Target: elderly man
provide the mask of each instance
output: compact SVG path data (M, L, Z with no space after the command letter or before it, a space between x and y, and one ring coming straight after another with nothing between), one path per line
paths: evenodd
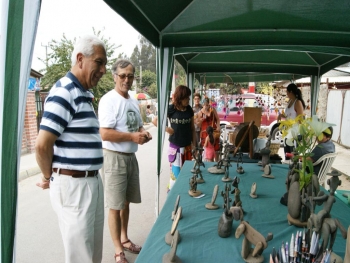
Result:
M323 155L330 153L334 153L335 151L335 146L331 139L333 133L333 129L330 125L330 127L324 131L323 132L323 136L322 140L317 140L318 143L312 151L313 155L307 159L309 159L314 163L320 159ZM322 161L321 163L315 166L314 167L314 174L318 175L320 169L322 165Z
M139 180L139 168L135 153L138 149L138 144L142 145L152 139L151 135L144 130L139 108L138 101L128 94L133 82L135 70L134 66L127 60L122 60L117 61L112 67L112 72L115 84L115 88L110 91L101 98L99 105L99 109L100 131L103 142L104 165L103 166L105 183L106 202L109 209L108 222L111 236L115 249L115 253L114 258L117 263L128 263L123 250L138 254L142 248L129 240L127 230L130 210L129 206L130 202L135 203L141 203L141 198Z
M92 105L93 94L88 90L95 87L106 71L107 60L104 42L94 36L84 36L78 40L74 48L71 59L72 69L52 87L45 103L45 109L36 143L36 160L42 172L42 181L36 185L44 189L50 188L50 195L53 208L57 215L65 250L65 263L90 262L101 262L102 258L104 214L103 199L103 186L98 171L103 165L102 141L99 132L99 124Z

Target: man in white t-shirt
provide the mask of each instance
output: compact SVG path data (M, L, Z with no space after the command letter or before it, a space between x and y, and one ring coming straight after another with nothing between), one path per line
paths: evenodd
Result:
M141 203L141 198L139 180L139 168L135 153L138 149L138 146L148 142L152 137L143 127L143 123L140 113L138 101L134 98L129 96L128 92L132 86L135 70L134 66L128 60L120 59L112 67L112 72L115 83L115 88L102 97L99 104L99 110L100 132L103 142L102 141L104 160L103 168L104 172L104 183L106 198L106 203L109 208L108 220L110 232L115 248L115 262L128 263L125 257L124 250L137 254L141 251L141 247L132 243L128 237L127 229L130 210L129 206L130 202L135 203Z

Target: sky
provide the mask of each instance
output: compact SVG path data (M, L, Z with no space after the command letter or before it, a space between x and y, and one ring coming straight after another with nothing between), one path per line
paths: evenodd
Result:
M45 68L45 64L38 60L38 57L45 59L46 53L46 47L51 40L55 40L59 41L65 33L67 38L71 40L87 34L93 35L93 29L102 31L102 35L106 38L111 38L110 43L115 44L115 47L119 46L115 52L115 56L123 52L128 56L132 54L134 47L139 44L139 33L121 17L115 12L102 0L42 0L40 15L33 55L32 68L37 71ZM49 54L51 50L47 48Z

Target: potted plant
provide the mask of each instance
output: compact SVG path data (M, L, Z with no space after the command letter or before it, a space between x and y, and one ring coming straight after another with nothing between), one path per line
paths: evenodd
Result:
M282 133L282 137L286 139L286 145L295 146L294 154L293 158L295 166L293 167L294 171L290 174L290 178L287 178L288 192L288 222L298 226L305 226L307 220L310 214L309 209L303 204L302 199L307 196L312 196L317 195L319 189L317 176L313 174L313 162L308 158L313 156L312 151L317 142L316 138L321 141L324 135L323 132L330 132L329 127L334 125L324 122L320 122L315 114L312 118L305 118L301 114L294 119L285 120L280 122L279 128ZM297 164L300 160L301 162Z
M312 157L313 154L311 153L313 149L316 145L316 137L321 141L324 135L323 132L330 132L329 127L335 125L324 122L319 122L317 115L315 115L311 118L305 118L302 114L293 119L286 120L280 122L279 129L281 130L283 138L286 138L286 144L290 146L295 146L295 152L297 153L293 158L300 160L302 164L300 169L295 170L300 174L299 182L300 184L300 189L307 185L311 182L311 178L313 173L313 162L307 157Z

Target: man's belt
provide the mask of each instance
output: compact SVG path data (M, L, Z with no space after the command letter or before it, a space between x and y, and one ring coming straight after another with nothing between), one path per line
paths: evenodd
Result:
M56 173L58 173L58 169L59 170L59 174L71 176L74 178L91 177L97 176L98 172L98 170L88 171L71 170L65 169L53 168L52 171Z
M122 152L111 150L104 148L102 149L113 152L119 154L123 155L130 156L134 155L134 153L128 153Z

